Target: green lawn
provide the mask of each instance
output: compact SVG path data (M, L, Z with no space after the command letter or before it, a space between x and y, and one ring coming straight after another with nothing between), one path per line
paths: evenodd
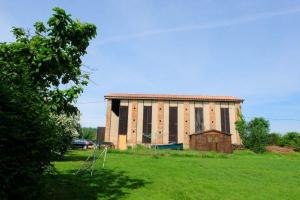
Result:
M239 200L244 199L281 199L300 199L300 153L284 155L270 153L266 153L262 155L257 155L247 151L239 151L229 155L214 153L206 153L194 151L177 151L129 150L124 152L116 151L109 152L105 168L102 170L102 161L97 162L93 176L91 178L89 171L75 175L72 174L79 169L86 157L92 153L92 151L69 151L63 161L55 162L54 165L58 171L57 175L45 177L46 185L43 199L147 199L176 199L180 200L189 199L235 199Z

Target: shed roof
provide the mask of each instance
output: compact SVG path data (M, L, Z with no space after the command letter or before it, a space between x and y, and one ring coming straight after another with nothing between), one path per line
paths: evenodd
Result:
M232 135L229 133L223 132L219 130L213 129L209 129L211 130L207 130L202 132L190 134L191 135L208 134L206 133L218 133L228 135Z
M245 100L231 96L218 96L198 95L186 95L166 94L138 94L118 93L113 93L105 96L106 99L127 99L146 100L190 100L209 101L216 101L235 102L242 102Z

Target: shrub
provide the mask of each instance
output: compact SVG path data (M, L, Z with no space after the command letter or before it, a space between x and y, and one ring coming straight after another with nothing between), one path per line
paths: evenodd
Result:
M236 129L239 133L241 139L244 147L248 148L250 147L250 143L249 145L248 143L249 132L247 130L247 126L248 126L246 121L241 113L239 113L239 121L238 119L235 123L236 127Z
M39 185L40 176L43 172L50 165L50 161L54 158L51 150L54 148L55 139L53 137L56 132L55 122L49 117L49 111L34 92L28 90L28 93L20 93L16 88L12 89L0 81L0 132L1 136L0 145L0 199L33 199L37 194L37 189ZM13 98L16 94L19 98Z
M287 134L283 135L281 142L281 146L286 146L293 147L296 151L300 151L300 133L296 132L288 132Z
M73 139L79 136L80 127L79 120L79 113L75 114L69 116L64 114L58 115L51 114L51 118L55 121L55 125L57 129L55 136L54 134L55 141L55 145L53 150L59 159L63 158L62 157L71 146L71 143Z
M271 133L268 135L267 144L270 145L275 145L279 146L281 145L281 141L282 137L279 133Z
M242 141L242 142L245 147L250 149L256 153L262 153L266 151L265 147L266 147L268 139L269 129L269 122L263 118L255 118L251 120L251 121L247 123L241 115L240 120L239 119L236 123L236 128L237 130L240 134Z
M256 153L261 153L266 151L265 146L266 148L267 142L267 140L269 132L269 122L263 118L255 118L249 122L248 127L249 133L249 137L250 149L254 151Z

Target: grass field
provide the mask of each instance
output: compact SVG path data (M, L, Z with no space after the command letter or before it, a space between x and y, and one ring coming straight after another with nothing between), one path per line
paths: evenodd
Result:
M214 153L210 152L206 153L194 151L128 150L123 152L117 151L112 151L108 153L105 169L102 169L102 161L97 161L92 178L89 172L84 172L77 175L72 174L79 169L86 157L92 153L92 151L71 151L66 155L64 160L54 163L57 170L57 175L47 176L44 195L43 199L151 199L176 199L180 200L191 199L256 199L281 199L300 199L300 154L298 153L284 155L269 153L258 155L248 151L238 151L233 154L229 155Z

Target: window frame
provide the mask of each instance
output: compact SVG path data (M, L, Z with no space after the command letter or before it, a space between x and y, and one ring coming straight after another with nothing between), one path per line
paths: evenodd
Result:
M230 117L229 108L222 108L220 109L221 117L221 131L225 133L229 133L230 135Z
M151 143L152 124L152 106L144 106L143 109L143 130L142 139L142 143Z
M203 108L201 107L195 107L195 133L202 133L204 130L204 117Z

